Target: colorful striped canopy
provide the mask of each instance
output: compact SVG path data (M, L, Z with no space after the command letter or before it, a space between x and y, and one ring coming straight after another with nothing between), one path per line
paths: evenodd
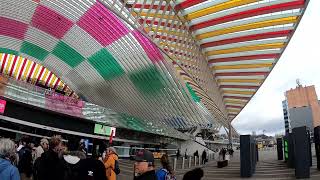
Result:
M36 64L43 72L35 79L42 80L44 86L53 87L57 79L61 79L77 94L89 101L122 113L126 113L148 120L152 123L164 123L179 129L186 129L198 126L204 128L216 130L223 126L227 127L234 118L248 102L261 85L282 54L300 20L308 1L302 0L180 0L96 0L1 0L0 23L0 43L1 63L7 66L4 56L11 57L11 71L0 71L19 79L15 70L22 74L23 78L29 78L23 65L28 62Z

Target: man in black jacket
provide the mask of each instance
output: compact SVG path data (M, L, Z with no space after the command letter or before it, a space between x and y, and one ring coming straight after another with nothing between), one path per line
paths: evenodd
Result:
M135 161L136 161L134 165L135 173L134 180L157 180L157 178L155 172L154 163L154 159L153 154L149 151L144 149L138 152L135 157Z
M41 155L41 157L36 160L35 165L35 170L34 179L39 180L60 180L64 179L64 171L65 167L62 160L60 159L59 154L62 150L63 148L62 144L62 140L60 136L54 136L50 139L49 146L49 150Z

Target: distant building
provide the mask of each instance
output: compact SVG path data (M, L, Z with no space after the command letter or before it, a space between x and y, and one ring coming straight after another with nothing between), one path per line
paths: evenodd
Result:
M287 100L283 100L285 101L282 101L283 113L284 117L285 129L285 133L286 135L289 134L290 130L289 116L288 112L289 114Z
M303 87L300 83L295 89L291 89L285 92L286 100L282 101L284 117L285 126L286 134L291 132L292 128L306 126L310 129L312 135L313 133L313 128L320 125L320 107L317 95L315 90L315 86L307 86Z

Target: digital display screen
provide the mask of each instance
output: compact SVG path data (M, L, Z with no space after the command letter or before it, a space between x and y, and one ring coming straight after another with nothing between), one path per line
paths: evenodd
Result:
M113 129L113 137L114 137L116 132L116 128L115 127L111 127L99 124L95 124L94 131L95 134L105 135L107 136L111 136L111 133Z

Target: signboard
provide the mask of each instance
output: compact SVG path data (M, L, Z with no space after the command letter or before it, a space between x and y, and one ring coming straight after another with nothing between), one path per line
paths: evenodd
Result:
M94 131L95 134L97 134L109 136L111 135L111 131L113 135L113 137L114 137L116 133L116 128L114 127L105 126L100 124L95 124Z
M6 101L1 99L0 100L0 113L3 114L5 110L6 105Z
M288 141L286 140L284 140L284 150L285 160L287 161L289 157L288 154L289 153L288 146Z

